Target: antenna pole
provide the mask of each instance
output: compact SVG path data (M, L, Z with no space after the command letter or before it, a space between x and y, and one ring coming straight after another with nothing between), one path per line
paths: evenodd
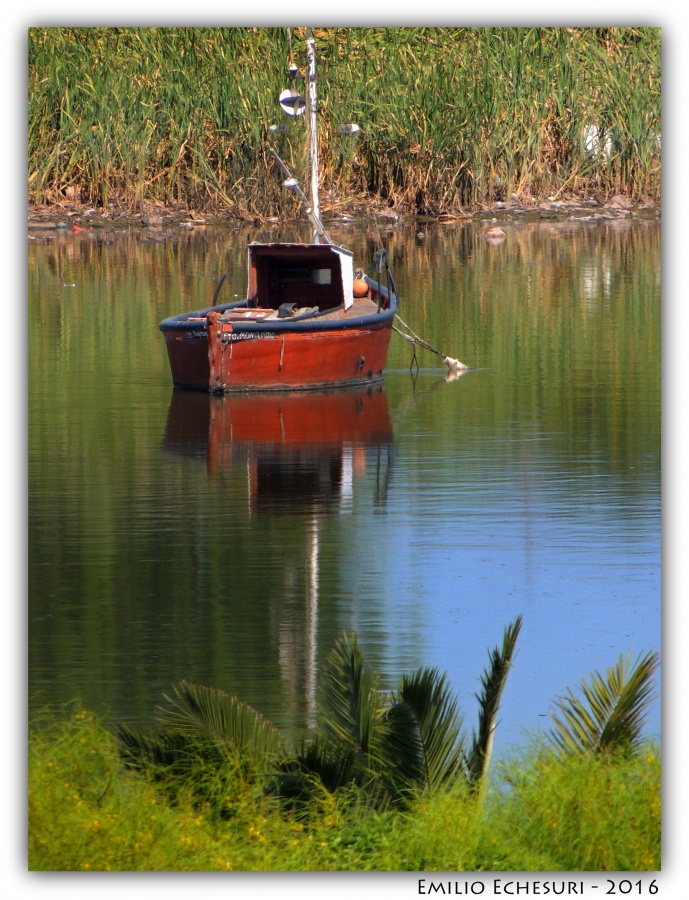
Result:
M270 147L269 152L277 162L285 175L287 179L282 186L287 189L294 190L304 206L305 212L314 229L314 243L319 243L318 236L322 237L327 244L333 244L320 220L315 214L300 186L298 180L292 176L288 168L275 151Z
M320 211L318 189L318 145L317 122L316 75L316 65L315 42L312 31L309 27L307 33L308 90L309 120L309 155L311 171L311 182L312 210L316 220L320 221ZM314 230L314 243L319 243L319 235L318 230Z

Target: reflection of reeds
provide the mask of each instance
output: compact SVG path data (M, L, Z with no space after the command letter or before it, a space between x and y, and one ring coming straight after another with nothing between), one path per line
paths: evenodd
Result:
M368 197L418 214L457 211L517 194L523 199L563 190L621 191L658 199L660 187L660 33L658 29L348 28L316 31L320 78L322 186L336 197ZM196 208L227 207L240 216L275 213L280 206L279 180L267 163L268 127L278 117L277 94L286 85L287 29L204 29L34 28L29 31L29 192L36 203L76 195L90 203L179 202ZM303 172L303 120L277 139L281 153ZM338 134L336 124L355 121L363 127L358 137ZM294 49L303 32L292 31Z
M660 440L660 227L656 221L598 224L568 221L558 223L506 226L507 240L494 248L481 239L478 223L429 227L423 246L416 245L413 229L396 228L388 247L390 258L398 261L394 268L404 320L431 344L477 368L500 375L501 390L495 390L493 375L471 377L472 400L464 411L463 426L485 428L492 420L496 429L511 421L537 423L574 456L587 451L609 455L620 470L655 459ZM405 368L411 359L408 345L393 339L388 366ZM429 419L420 430L421 436L436 428L443 415L441 395L427 406ZM422 353L421 366L438 366L438 359ZM446 428L438 430L451 442L457 436Z
M433 346L479 369L513 373L508 389L495 391L491 377L472 380L478 400L466 410L466 425L483 428L491 421L538 421L548 430L564 434L573 452L586 445L615 445L615 456L621 466L638 456L644 444L655 454L659 442L660 348L660 228L657 221L628 220L594 224L576 220L537 224L505 224L506 240L493 248L480 238L482 225L472 221L450 225L427 225L425 242L418 244L413 227L399 226L386 232L385 239L406 323ZM130 373L135 371L168 389L170 374L158 323L164 316L210 304L220 274L228 273L220 299L246 296L246 243L250 240L270 240L285 236L279 231L217 228L179 230L166 240L146 242L129 233L114 238L80 235L30 241L28 253L31 343L42 351L32 355L32 384L48 384L69 354L101 371L94 361L108 359ZM371 275L374 250L379 249L377 230L333 226L332 239L346 244ZM394 336L387 368L407 370L411 357L409 344ZM444 414L428 403L429 420L421 433L448 433L437 425ZM420 351L420 366L444 371L438 358ZM588 396L584 387L590 380L597 388Z

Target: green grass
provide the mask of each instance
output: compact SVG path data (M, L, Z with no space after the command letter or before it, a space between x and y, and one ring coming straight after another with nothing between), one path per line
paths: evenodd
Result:
M648 28L317 28L322 186L325 202L367 198L409 212L430 214L471 209L518 194L524 201L567 191L624 192L636 198L660 199L660 29ZM180 203L193 208L224 208L239 216L272 215L280 210L280 180L266 156L270 143L303 175L304 119L293 122L288 135L273 139L268 126L281 119L276 97L287 84L289 30L273 28L31 28L28 45L29 79L28 186L30 203L58 202L69 196L91 204L139 206L145 202ZM611 152L586 153L585 128L595 125ZM292 29L292 48L298 65L303 61L303 29ZM363 131L357 138L337 134L336 125L358 121Z
M494 764L490 790L482 803L466 787L415 802L408 811L375 812L361 803L356 791L321 796L312 801L306 816L289 814L262 792L262 775L228 761L223 770L199 772L195 793L123 769L112 734L89 713L78 708L62 720L43 717L32 724L29 742L29 869L38 870L204 871L209 870L264 871L569 871L600 870L651 871L660 869L660 763L658 747L648 742L637 755L558 758L535 742L508 762Z

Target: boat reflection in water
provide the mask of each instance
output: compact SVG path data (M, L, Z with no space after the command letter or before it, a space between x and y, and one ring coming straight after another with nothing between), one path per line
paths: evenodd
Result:
M234 467L246 467L250 516L305 513L303 560L305 576L305 597L296 599L301 609L289 623L282 622L279 653L286 690L300 706L305 703L306 725L310 728L315 723L319 586L319 542L323 519L351 507L355 482L373 483L373 506L384 506L394 457L393 433L388 404L383 385L324 393L292 392L213 395L182 391L173 391L163 447L168 451L204 461L212 475ZM285 572L284 591L290 593L290 572Z
M257 510L263 506L279 513L283 501L304 506L327 506L334 502L345 502L350 498L353 479L373 464L377 466L376 500L384 501L393 447L393 434L386 394L382 385L367 388L324 393L302 392L214 396L174 391L171 400L164 443L166 449L197 458L205 458L210 472L216 472L244 460L248 463L248 485L251 508Z

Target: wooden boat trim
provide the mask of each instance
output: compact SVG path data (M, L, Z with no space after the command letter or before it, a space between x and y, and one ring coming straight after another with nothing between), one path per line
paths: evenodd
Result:
M338 330L363 327L383 327L391 323L397 311L397 299L395 294L389 294L385 287L381 285L381 306L379 311L375 301L368 298L354 300L349 310L345 310L341 307L331 310L326 310L304 319L290 318L263 320L228 321L235 333L255 331L281 333ZM199 337L205 334L208 314L217 313L222 317L233 310L250 309L247 299L180 314L164 319L159 326L162 332L186 332L189 337ZM369 277L365 276L371 292L377 292L377 283ZM367 311L358 314L363 306Z

